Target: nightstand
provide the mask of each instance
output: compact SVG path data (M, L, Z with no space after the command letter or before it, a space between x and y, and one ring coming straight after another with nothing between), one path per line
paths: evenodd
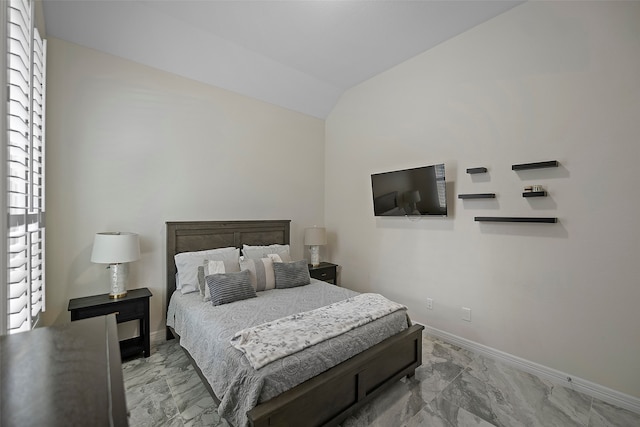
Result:
M149 299L153 294L146 288L128 290L126 297L115 299L109 298L109 294L105 294L73 299L69 301L68 309L71 313L72 321L115 313L117 323L139 320L140 336L120 341L121 358L124 359L143 352L145 357L150 357L150 336Z
M337 267L338 265L326 262L322 262L317 266L315 267L310 264L308 266L311 277L320 280L330 282L337 286Z

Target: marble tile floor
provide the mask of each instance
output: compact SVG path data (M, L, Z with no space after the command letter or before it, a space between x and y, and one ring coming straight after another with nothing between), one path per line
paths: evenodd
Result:
M389 427L427 427L511 427L522 426L565 427L569 426L592 427L640 427L640 415L611 405L575 391L552 383L425 334L423 338L423 364L412 378L399 381L344 422L341 427L362 427L366 426ZM124 382L131 427L189 427L204 426L229 427L228 423L217 415L215 404L177 343L173 340L154 347L151 357L136 359L123 363Z

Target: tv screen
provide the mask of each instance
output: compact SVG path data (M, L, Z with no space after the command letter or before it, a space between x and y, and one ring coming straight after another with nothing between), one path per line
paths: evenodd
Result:
M427 166L375 174L371 175L374 211L375 216L409 216L432 215L447 216L445 169L444 163Z

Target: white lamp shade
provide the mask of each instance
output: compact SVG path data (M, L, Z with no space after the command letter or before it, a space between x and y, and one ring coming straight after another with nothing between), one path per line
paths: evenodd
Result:
M140 259L139 239L138 234L126 232L102 232L96 234L94 240L93 249L91 257L91 261L95 263L114 264L131 262Z
M311 228L306 228L304 235L304 244L311 246L320 245L324 245L327 243L326 236L326 232L325 228L321 227L315 227Z

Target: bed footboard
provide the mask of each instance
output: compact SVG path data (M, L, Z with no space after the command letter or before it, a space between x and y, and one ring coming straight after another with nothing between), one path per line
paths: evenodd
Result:
M356 410L403 376L411 376L422 363L422 325L414 325L409 328L327 371L284 393L248 411L248 418L254 427L279 426L283 427L318 426L332 426L340 423Z

